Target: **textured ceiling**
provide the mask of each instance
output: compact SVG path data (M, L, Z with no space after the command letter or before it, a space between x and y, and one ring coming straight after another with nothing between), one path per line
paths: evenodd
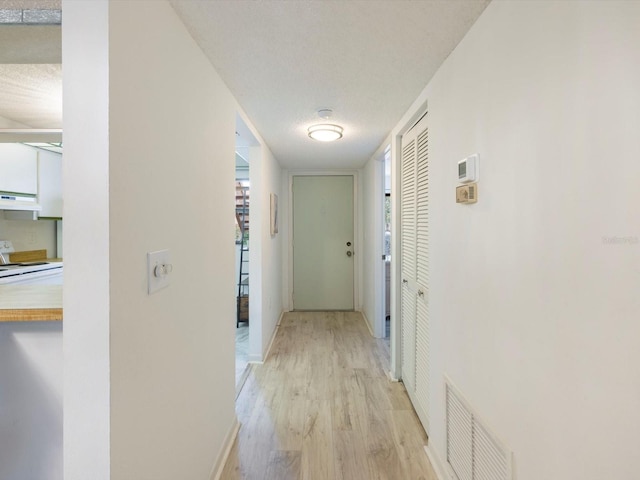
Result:
M261 0L170 0L173 6L282 165L294 168L357 168L367 161L486 6L490 0ZM62 122L60 26L28 26L6 25L0 28L0 118L35 128L59 128ZM320 143L307 138L306 128L320 120L315 113L319 108L331 108L335 112L331 121L344 126L344 138L334 143ZM0 9L60 8L60 0L0 0Z
M61 25L0 25L0 101L0 115L3 125L24 126L35 128L62 128L62 80L61 57ZM61 9L61 0L0 0L0 10L43 9Z
M50 9L57 10L61 9L61 0L0 0L0 9L12 10L17 9Z
M173 6L277 158L283 166L297 168L358 168L368 160L487 5L489 0L283 0L277 1L215 0L170 0ZM344 138L333 143L320 143L307 138L306 128L320 120L315 112L322 107L334 110L332 122L344 126Z
M62 128L62 69L60 64L0 64L0 116L34 128Z

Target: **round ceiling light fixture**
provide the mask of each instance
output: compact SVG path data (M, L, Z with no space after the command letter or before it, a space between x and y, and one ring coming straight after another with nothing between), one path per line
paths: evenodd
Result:
M309 137L315 140L326 142L334 141L340 139L343 135L343 128L338 125L332 124L318 124L312 126L308 128L308 133Z
M323 124L317 124L308 128L308 136L315 140L326 142L334 141L343 137L343 128L336 124L325 123ZM318 111L318 115L325 120L331 117L333 111L329 109L322 109Z

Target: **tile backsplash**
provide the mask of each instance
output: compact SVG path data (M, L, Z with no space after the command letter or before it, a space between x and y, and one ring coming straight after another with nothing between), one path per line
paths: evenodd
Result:
M0 210L0 240L11 240L16 251L22 251L46 249L48 258L56 257L56 222L53 220L8 220L4 219L4 212Z

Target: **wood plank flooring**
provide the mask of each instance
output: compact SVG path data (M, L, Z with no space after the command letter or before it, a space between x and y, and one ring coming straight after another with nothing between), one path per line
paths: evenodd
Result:
M236 410L241 427L222 474L222 480L246 479L251 480L360 480L437 480L424 450L427 439L402 384L391 382L386 375L389 363L389 351L384 341L372 338L360 314L351 312L294 312L284 315L269 357L263 365L254 365L238 398Z
M235 368L236 388L238 394L245 380L248 366L249 336L249 327L247 324L243 324L236 328L235 347Z

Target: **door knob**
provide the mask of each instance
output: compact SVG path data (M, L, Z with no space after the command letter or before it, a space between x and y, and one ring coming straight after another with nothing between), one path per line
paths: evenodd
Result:
M347 251L346 253L348 257L351 257L352 256L352 252L351 251Z

